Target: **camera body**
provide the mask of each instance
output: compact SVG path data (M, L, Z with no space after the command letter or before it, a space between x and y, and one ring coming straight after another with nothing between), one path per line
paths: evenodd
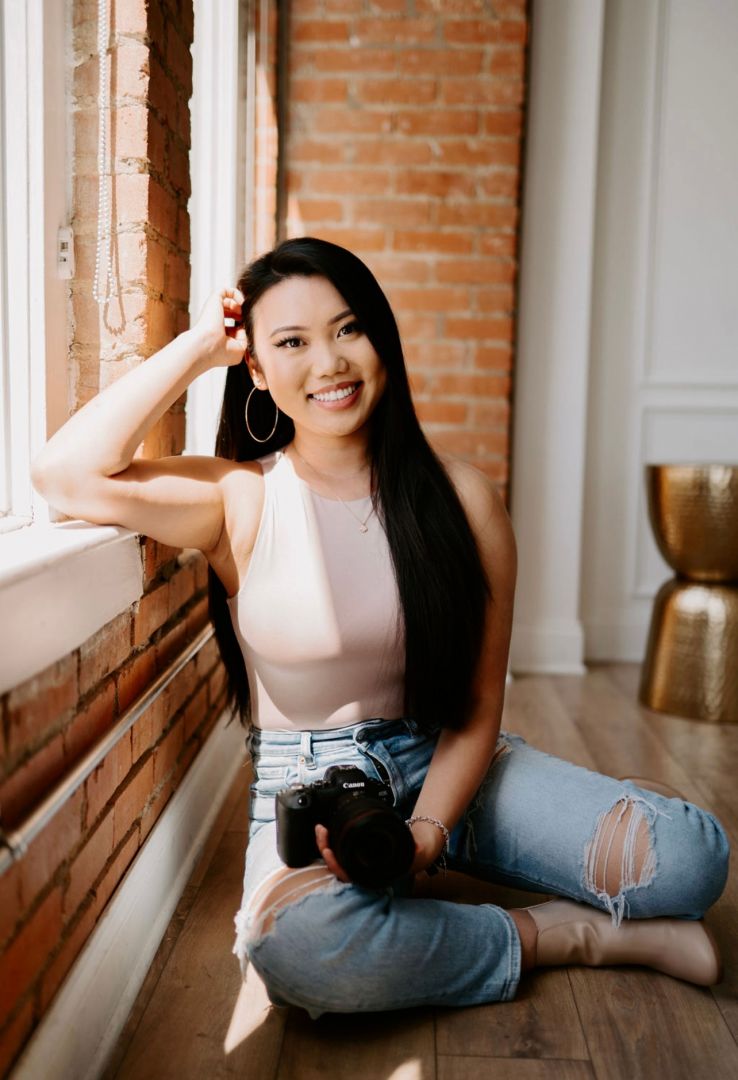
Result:
M369 778L360 768L336 765L329 767L322 780L306 785L296 785L282 790L275 797L278 852L283 862L290 867L302 867L320 857L315 838L315 824L323 824L328 830L330 848L353 882L369 887L384 887L408 871L413 860L415 848L413 837L402 816L394 809L392 791L387 784Z

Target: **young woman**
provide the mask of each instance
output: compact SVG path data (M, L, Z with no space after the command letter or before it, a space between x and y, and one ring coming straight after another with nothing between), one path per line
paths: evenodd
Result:
M210 607L234 702L246 726L255 774L242 906L236 916L236 951L244 972L250 958L276 1004L298 1004L310 1012L380 1010L427 1004L461 1005L512 999L522 972L536 965L641 963L705 986L721 979L719 952L700 918L721 893L727 877L728 841L718 820L693 804L583 769L534 749L517 735L500 732L516 570L515 542L504 504L482 472L432 452L415 417L395 317L369 269L353 253L324 241L304 238L286 241L248 266L237 286L212 294L192 328L86 405L51 439L35 464L34 483L60 509L93 522L118 523L174 546L198 547L210 564ZM275 794L292 784L313 784L332 765L355 766L391 787L396 807L409 822L415 852L410 872L382 889L357 885L338 861L324 826L314 826L318 858L298 870L284 866L276 847ZM150 428L201 371L228 365L215 457L132 458ZM564 898L514 910L413 896L413 878L445 857L448 866L493 881Z

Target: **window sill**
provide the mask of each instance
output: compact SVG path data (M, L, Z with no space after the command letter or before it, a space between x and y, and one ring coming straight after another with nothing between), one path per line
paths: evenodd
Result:
M77 648L105 624L140 598L143 591L143 567L138 534L118 526L100 526L76 520L52 524L40 523L0 535L0 624L7 629L0 655L0 695L26 681Z

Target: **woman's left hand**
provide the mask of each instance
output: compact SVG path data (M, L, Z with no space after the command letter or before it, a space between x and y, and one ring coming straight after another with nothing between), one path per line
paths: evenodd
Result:
M415 875L425 870L437 859L443 847L444 839L435 826L425 822L415 822L411 828L412 833L415 844L415 855L408 874ZM324 825L316 824L315 829L316 843L321 856L329 869L340 881L349 883L352 879L338 861L329 844L328 830Z
M415 821L410 828L415 842L415 856L409 872L415 875L427 869L438 857L443 849L444 843L444 836L437 827L431 823L423 821Z
M328 830L324 825L316 824L315 829L316 842L318 849L328 868L340 881L349 883L351 879L336 858L329 846Z

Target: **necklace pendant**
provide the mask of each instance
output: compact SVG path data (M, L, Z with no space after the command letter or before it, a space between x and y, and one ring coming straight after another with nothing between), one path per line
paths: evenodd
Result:
M360 523L360 530L363 534L364 533L368 532L368 527L367 525L362 523L361 525Z

